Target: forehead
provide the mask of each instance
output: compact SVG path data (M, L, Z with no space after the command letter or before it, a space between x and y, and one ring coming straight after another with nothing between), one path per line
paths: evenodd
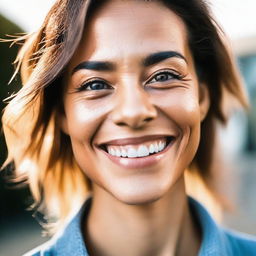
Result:
M168 50L175 50L185 55L188 49L187 42L187 34L185 25L181 18L159 1L121 0L116 0L112 1L108 1L95 10L93 14L87 22L82 40L76 53L76 59L89 59L92 57L95 59L113 59L122 56L138 56L148 54L159 51Z

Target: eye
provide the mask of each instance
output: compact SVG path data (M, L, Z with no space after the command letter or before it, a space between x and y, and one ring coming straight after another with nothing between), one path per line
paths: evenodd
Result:
M179 79L180 81L181 77L181 76L176 73L168 71L164 71L160 72L153 76L149 81L149 83L161 82L165 82L173 79Z
M91 80L93 81L86 82L81 85L78 89L78 91L97 91L102 90L111 89L113 88L104 81L102 80Z

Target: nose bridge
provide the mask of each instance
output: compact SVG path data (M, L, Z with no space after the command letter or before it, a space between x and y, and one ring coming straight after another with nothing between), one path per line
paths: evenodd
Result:
M121 83L118 87L116 98L117 102L114 109L113 114L113 121L118 125L124 125L137 128L143 125L156 117L157 112L154 106L151 102L150 97L139 82L135 78L131 79L127 78L124 78Z

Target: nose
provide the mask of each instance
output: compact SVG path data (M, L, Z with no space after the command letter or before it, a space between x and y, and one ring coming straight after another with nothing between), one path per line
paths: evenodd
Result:
M121 92L117 95L117 103L113 112L112 113L112 119L115 124L121 126L126 126L135 129L141 128L146 124L156 118L157 114L157 110L150 100L150 96L148 94L144 89L140 87L135 89L134 87L127 90Z

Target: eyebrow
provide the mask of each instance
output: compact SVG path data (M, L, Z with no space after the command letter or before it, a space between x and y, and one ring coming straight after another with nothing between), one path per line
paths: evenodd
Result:
M187 61L185 57L180 53L175 51L165 51L161 52L158 52L151 54L144 59L142 63L145 67L147 67L156 64L169 58L178 58L183 59L187 64ZM72 71L72 75L76 72L80 70L85 69L97 71L112 71L115 69L115 65L113 63L105 61L84 61L76 66Z
M99 71L113 71L115 67L113 66L115 65L109 62L101 61L86 61L84 62L83 62L78 65L73 69L72 74L73 74L78 71L82 69L85 69Z
M143 60L143 65L147 67L158 63L165 60L169 58L178 58L183 59L187 64L187 61L185 57L181 54L179 52L173 51L162 51L164 52L160 52L154 53L145 58L144 62Z

